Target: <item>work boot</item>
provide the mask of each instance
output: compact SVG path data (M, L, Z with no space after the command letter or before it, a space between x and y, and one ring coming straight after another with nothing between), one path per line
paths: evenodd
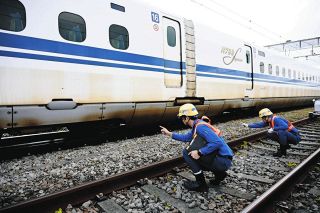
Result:
M226 178L227 174L225 171L221 171L223 172L215 172L214 175L215 173L215 178L210 180L210 184L215 186L220 184L220 182L224 180Z
M208 187L205 181L205 178L203 172L202 172L199 174L195 175L196 181L188 181L184 183L184 187L190 191L204 192L208 192Z
M286 154L286 149L287 149L286 145L280 145L280 150L279 148L277 152L272 155L275 157L277 157L286 156L287 152Z
M287 149L291 149L291 147L288 143L287 145L285 145L286 150Z

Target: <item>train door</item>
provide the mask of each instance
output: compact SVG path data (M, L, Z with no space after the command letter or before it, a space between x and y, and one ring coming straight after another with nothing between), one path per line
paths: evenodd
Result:
M177 88L182 86L182 70L181 35L180 22L164 17L163 18L163 36L164 46L163 50L164 58L164 83L167 88Z
M252 47L248 45L245 45L244 49L245 49L246 67L247 72L248 70L248 76L247 74L248 79L248 83L245 90L244 100L248 100L253 97L252 96L254 86L253 75L253 54Z

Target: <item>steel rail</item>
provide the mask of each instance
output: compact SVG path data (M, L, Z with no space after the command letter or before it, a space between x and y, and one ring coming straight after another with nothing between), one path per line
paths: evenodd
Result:
M1 209L0 210L1 213L31 212L52 213L56 209L60 208L64 208L70 203L82 203L94 197L99 193L102 192L106 194L111 192L117 190L136 184L137 181L146 177L153 177L162 175L167 173L176 167L184 165L182 157L178 158L162 161L127 172L116 175L110 176L110 177L84 184L78 186L45 196L34 199L20 203Z
M173 168L185 165L182 157L178 157L171 159L162 161L127 172L111 176L103 179L80 185L75 187L51 194L41 197L33 199L7 207L0 209L0 213L27 212L40 212L42 213L51 212L59 208L65 208L70 203L75 204L79 204L93 198L99 193L107 194L112 192L135 184L139 180L148 177L153 177L162 175L170 172ZM238 146L245 141L252 141L264 136L267 130L264 130L241 138L230 141L228 144L232 147ZM294 122L293 124L297 125L309 121L308 118Z
M320 147L312 154L289 173L258 198L254 201L241 212L244 213L252 213L273 212L274 207L277 201L287 198L294 189L296 184L301 183L305 179L308 174L308 171L318 162L320 155Z

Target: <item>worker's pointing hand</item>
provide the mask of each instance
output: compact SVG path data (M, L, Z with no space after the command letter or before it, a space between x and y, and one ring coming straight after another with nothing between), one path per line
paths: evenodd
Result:
M173 134L164 127L160 126L159 126L161 129L161 133L165 135L170 136Z
M246 123L242 123L242 127L243 126L248 128L248 124Z

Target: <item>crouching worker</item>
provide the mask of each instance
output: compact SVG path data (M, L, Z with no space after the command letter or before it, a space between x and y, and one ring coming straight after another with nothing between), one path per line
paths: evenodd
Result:
M212 171L216 177L209 182L214 185L218 185L227 175L226 171L231 167L232 161L233 153L229 146L225 142L222 137L219 137L220 131L212 126L208 123L202 120L197 118L198 112L194 105L190 104L185 104L180 107L178 117L182 120L183 124L192 128L188 133L184 134L173 133L161 126L161 132L165 135L172 137L173 139L185 142L191 142L189 146L183 150L183 157L185 161L191 169L197 181L189 181L184 183L185 188L192 191L204 192L208 192L208 187L205 181L203 171Z
M291 147L290 146L289 144L294 144L294 145L298 144L301 140L298 129L297 129L288 121L282 117L276 116L267 108L263 109L259 111L259 116L262 120L262 122L253 123L249 124L243 123L243 126L251 128L262 128L267 126L271 127L268 130L267 136L272 140L276 141L280 144L280 148L277 152L272 155L276 157L286 156L286 150Z

